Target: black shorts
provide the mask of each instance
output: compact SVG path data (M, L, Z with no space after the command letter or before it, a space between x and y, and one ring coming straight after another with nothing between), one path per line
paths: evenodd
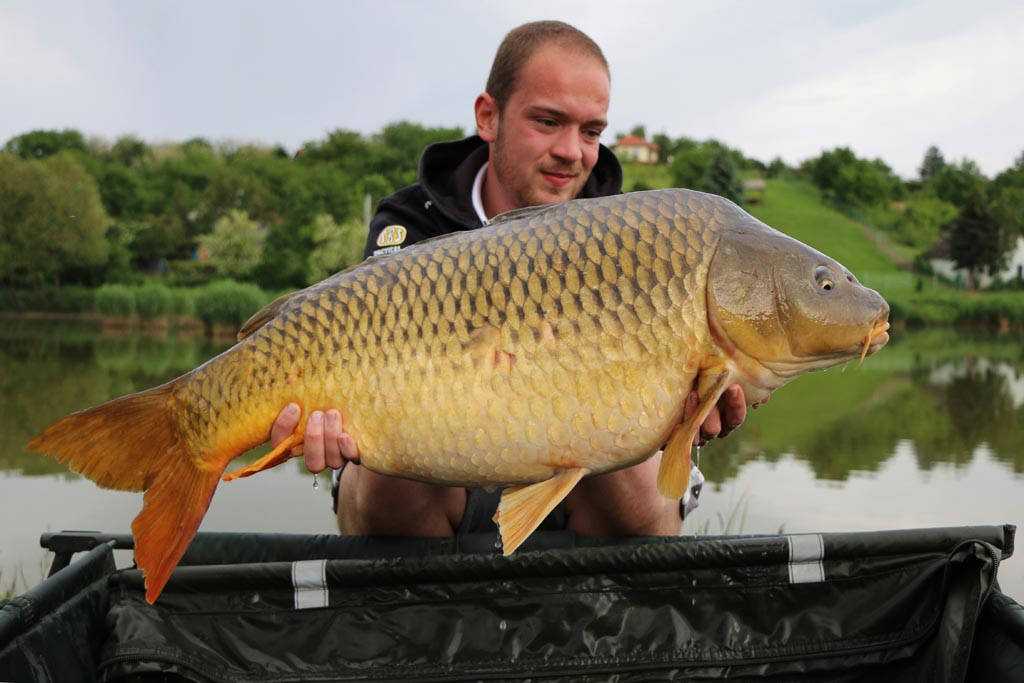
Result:
M462 522L456 531L457 534L477 533L497 533L497 526L493 520L500 497L500 490L490 491L478 488L467 488L467 502ZM698 468L694 464L691 471L691 495L680 501L679 509L681 521L696 508L704 479ZM551 512L538 529L551 531L566 529L568 520L564 500ZM332 489L333 511L337 514L340 477L341 469L332 471Z
M497 526L493 520L500 498L501 490L489 491L479 488L467 488L467 500L462 522L456 530L456 534L481 533L497 533ZM538 529L545 530L565 530L567 526L567 516L564 501L551 512ZM337 515L340 477L341 469L332 471L332 490L333 510Z

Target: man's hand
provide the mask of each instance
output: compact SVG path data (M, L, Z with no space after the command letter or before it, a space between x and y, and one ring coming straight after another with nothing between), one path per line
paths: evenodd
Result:
M339 469L347 462L359 462L359 451L352 436L345 431L341 415L338 410L332 409L325 412L317 410L311 413L307 424L302 451L307 469L314 474L328 468ZM273 425L271 433L271 443L273 448L296 430L301 418L301 408L297 403L290 403L279 415Z
M711 438L725 438L745 421L747 409L743 388L737 383L728 388L710 412L694 438L694 445L700 447L706 445ZM690 392L684 412L684 419L688 418L697 410L698 400L698 395L695 390Z

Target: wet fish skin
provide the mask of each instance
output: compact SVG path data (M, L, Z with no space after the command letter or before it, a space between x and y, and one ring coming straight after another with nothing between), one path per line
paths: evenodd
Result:
M373 259L271 304L246 324L235 347L169 384L71 415L46 428L29 447L53 455L104 487L146 491L143 509L133 524L137 562L147 575L147 600L155 600L197 529L222 473L234 457L266 440L275 417L288 402L299 402L306 417L314 410L337 406L360 447L362 465L375 471L429 482L467 486L508 486L497 518L510 553L580 477L637 464L669 440L658 484L668 495L681 495L689 473L689 439L729 383L741 382L751 403L806 370L837 364L885 344L888 308L879 296L844 277L822 309L815 268L846 274L836 262L771 229L720 197L682 190L667 190L572 202L510 213L487 227L423 242L381 259ZM698 414L677 430L691 385L702 396ZM283 451L242 470L242 477L287 459ZM302 440L304 421L291 442Z

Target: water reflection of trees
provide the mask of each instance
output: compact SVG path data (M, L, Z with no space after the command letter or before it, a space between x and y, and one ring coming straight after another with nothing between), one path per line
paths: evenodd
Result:
M876 471L895 453L898 442L911 440L920 470L928 470L940 463L968 465L979 446L987 445L996 459L1007 464L1016 472L1024 474L1024 362L1009 360L991 361L977 356L961 356L941 362L919 358L909 372L875 373L870 394L859 401L849 401L835 413L809 416L804 403L797 399L773 400L765 410L776 410L769 419L784 426L815 422L814 430L789 429L785 440L766 429L752 436L741 431L728 442L716 443L701 466L712 481L724 481L736 475L743 463L753 459L775 460L788 453L808 463L817 478L844 481L854 471ZM782 391L800 392L801 379ZM820 387L803 387L803 391L820 393Z
M960 363L950 363L954 370L951 380L936 393L949 425L948 440L965 461L978 445L987 444L999 460L1011 465L1015 472L1024 472L1024 453L1021 448L1024 435L1024 364L1015 365L1004 361L994 363L982 358L968 356ZM931 450L920 449L919 459L925 468L942 460L940 443Z
M25 446L39 430L54 419L112 398L154 386L190 370L221 349L207 345L201 338L176 339L172 337L157 339L128 335L117 337L102 337L93 325L22 324L7 330L0 338L0 446L0 471L20 470L25 474L46 474L67 472L67 467L52 459L28 452Z

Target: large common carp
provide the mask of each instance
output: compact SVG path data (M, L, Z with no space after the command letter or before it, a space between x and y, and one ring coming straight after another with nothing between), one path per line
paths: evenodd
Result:
M70 415L48 426L28 447L55 456L102 487L145 492L143 509L133 522L136 561L146 576L147 600L155 601L197 529L229 461L268 439L271 424L285 404L298 401L305 417L315 409L339 408L359 447L362 465L375 471L424 481L463 486L507 486L496 514L506 553L512 552L582 477L638 463L666 444L657 484L664 496L681 497L688 485L691 439L728 385L738 381L753 404L803 372L827 368L878 350L888 339L888 305L834 260L769 227L719 196L683 190L665 190L570 202L508 213L486 227L420 243L390 256L370 260L268 305L242 328L238 344L177 380ZM303 435L305 418L294 436L262 460L225 478L251 474L284 461ZM693 386L699 391L699 409L682 427L684 400Z

